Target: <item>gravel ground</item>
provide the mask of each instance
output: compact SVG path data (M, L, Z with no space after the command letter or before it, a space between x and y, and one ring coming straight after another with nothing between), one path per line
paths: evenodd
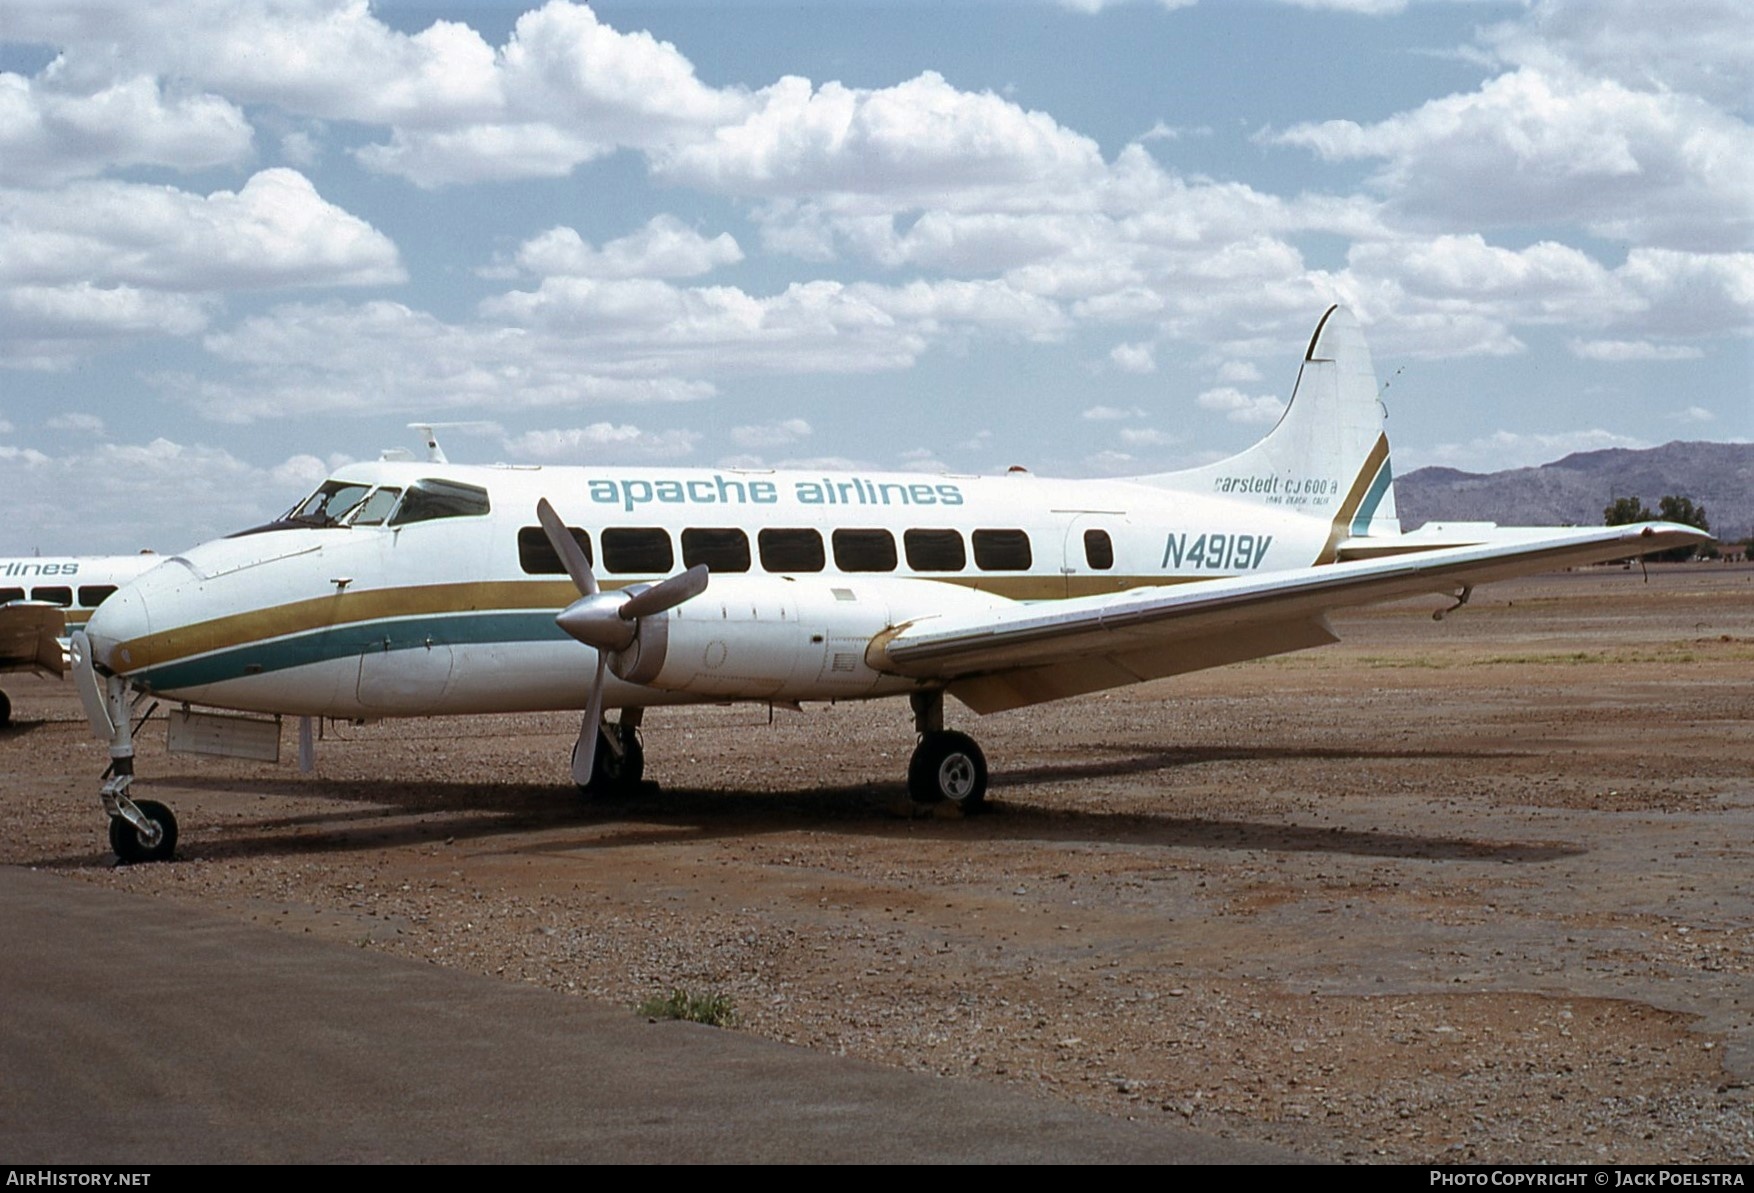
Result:
M1746 1162L1754 1153L1754 892L1754 569L1702 564L1638 570L1596 569L1481 589L1470 607L1434 625L1427 600L1337 618L1341 646L985 719L952 706L949 720L980 738L996 773L991 812L966 818L919 814L900 781L912 742L906 704L842 705L792 713L729 707L652 711L645 727L649 775L662 789L616 802L583 802L565 782L571 714L331 726L314 775L280 767L165 754L161 733L144 731L136 792L171 804L183 825L178 861L115 868L94 793L105 751L86 731L71 684L7 676L19 724L0 735L1 787L18 827L0 858L151 897L190 901L269 926L627 1005L676 989L729 996L739 1030L893 1065L1014 1085L1123 1115L1355 1162Z

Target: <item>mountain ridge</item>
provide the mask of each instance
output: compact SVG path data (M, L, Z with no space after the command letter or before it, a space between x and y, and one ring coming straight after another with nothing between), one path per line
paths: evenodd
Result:
M1417 469L1395 479L1397 509L1404 528L1412 529L1428 521L1492 521L1504 525L1600 525L1604 508L1620 497L1637 497L1654 510L1663 495L1681 495L1703 505L1713 534L1725 542L1741 542L1754 533L1754 444L1679 440L1647 449L1612 448L1577 452L1543 465L1485 473L1472 473L1440 465Z

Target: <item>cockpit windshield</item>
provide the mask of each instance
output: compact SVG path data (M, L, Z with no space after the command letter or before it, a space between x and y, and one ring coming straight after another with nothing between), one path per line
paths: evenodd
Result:
M412 523L457 517L486 515L491 509L486 489L476 486L435 478L421 478L405 488L330 479L275 521L231 535L236 537L269 531L304 528L315 529L381 526L399 527Z
M370 491L370 485L330 480L281 517L280 522L317 527L338 526L350 512L362 502Z

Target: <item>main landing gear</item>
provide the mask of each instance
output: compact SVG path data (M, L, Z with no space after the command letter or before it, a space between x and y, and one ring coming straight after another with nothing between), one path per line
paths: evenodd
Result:
M946 804L971 813L984 805L988 790L988 767L982 750L969 735L943 728L943 692L917 692L910 696L919 740L908 766L908 792L913 801L922 805ZM644 753L639 731L644 709L624 708L617 723L604 719L596 724L597 741L588 782L578 783L580 794L588 796L628 795L643 785ZM571 753L576 763L590 726L584 725Z
M984 802L988 788L988 772L985 758L978 745L967 734L943 729L943 692L915 692L910 698L920 739L911 758L908 771L908 788L913 801L924 804L947 802L967 812L977 810Z

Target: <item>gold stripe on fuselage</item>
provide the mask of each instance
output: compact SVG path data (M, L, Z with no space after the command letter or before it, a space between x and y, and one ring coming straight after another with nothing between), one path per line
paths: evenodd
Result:
M314 631L398 618L482 612L560 611L579 596L570 581L533 579L452 583L335 593L262 609L255 609L151 634L119 644L115 653L122 669L129 672L163 666L213 652ZM1207 577L1084 575L963 575L897 576L893 573L822 573L805 574L840 585L856 585L862 580L910 579L922 582L955 584L1021 601L1062 599L1070 595L1099 595L1143 586L1195 582ZM605 590L614 590L647 580L603 581ZM768 573L726 573L730 575L772 575Z

